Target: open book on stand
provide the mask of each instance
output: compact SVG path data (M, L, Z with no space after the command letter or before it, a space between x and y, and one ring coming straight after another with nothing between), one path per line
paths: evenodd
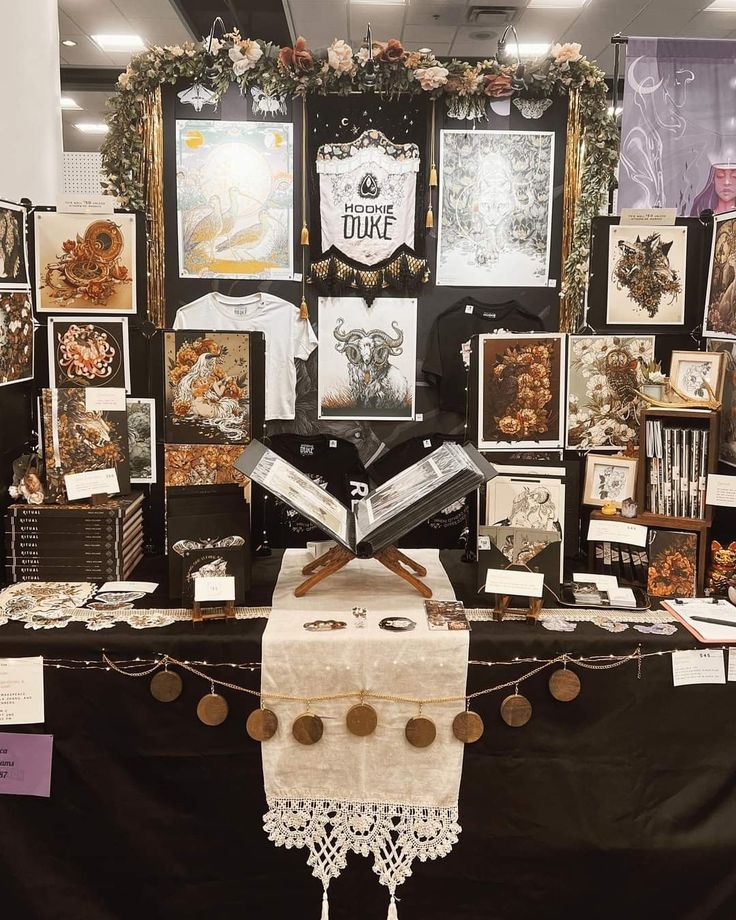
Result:
M426 596L428 589L414 578L407 578L406 566L419 576L427 573L393 546L399 538L451 503L458 501L496 475L495 470L471 445L462 446L448 442L371 492L349 509L290 464L257 441L252 441L234 465L237 469L320 527L339 544L304 570L304 574L319 573L320 577L305 583L296 591L299 595L355 557L375 558L411 583Z

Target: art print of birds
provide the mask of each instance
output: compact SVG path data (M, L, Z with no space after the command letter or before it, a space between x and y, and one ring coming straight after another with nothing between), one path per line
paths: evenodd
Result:
M215 195L209 199L208 204L210 209L192 228L185 238L185 247L188 252L201 246L209 249L210 258L214 258L214 247L216 239L221 235L223 223L223 215L219 197Z
M230 250L238 254L240 260L262 242L270 228L270 221L268 213L265 209L259 213L258 222L236 231L217 246L216 251L220 253Z

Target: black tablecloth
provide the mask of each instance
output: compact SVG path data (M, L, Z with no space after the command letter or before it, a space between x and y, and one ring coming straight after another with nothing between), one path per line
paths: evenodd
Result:
M398 892L400 920L514 920L568 918L730 918L736 916L736 731L730 708L736 696L734 685L672 688L670 655L645 659L641 681L634 663L600 674L581 670L582 694L567 705L551 699L543 673L523 686L535 709L531 723L517 730L505 726L497 712L503 693L484 697L475 705L487 724L484 738L466 749L460 804L461 841L446 859L415 865L414 874ZM0 919L5 920L203 920L222 916L280 920L318 920L322 890L306 865L306 851L276 849L260 827L265 809L259 746L248 739L243 727L254 698L226 690L231 712L225 724L209 729L195 718L196 703L209 688L200 680L185 674L183 696L171 704L159 704L149 694L148 679L134 680L111 673L46 669L46 726L55 738L51 799L0 797ZM31 631L12 623L0 629L0 656L35 655L97 659L103 646L114 659L166 652L181 658L214 661L259 661L263 619L193 628L190 624L140 632L126 626L94 633L79 625L52 631ZM591 624L580 624L573 634L550 632L535 623L473 623L471 658L504 660L569 652L575 655L629 652L641 642L646 651L693 647L691 636L682 631L671 637L643 636L631 629L612 635ZM330 887L330 920L384 919L388 898L365 858L351 857L346 870ZM258 562L251 603L266 603L278 564L278 557ZM471 569L449 554L443 560L466 603L473 604ZM470 690L502 681L519 666L472 667ZM258 687L259 673L238 671L233 679Z

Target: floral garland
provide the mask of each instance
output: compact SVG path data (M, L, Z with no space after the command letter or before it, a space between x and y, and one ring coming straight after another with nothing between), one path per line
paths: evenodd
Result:
M407 52L397 39L373 43L372 63L367 47L355 52L343 39L337 39L327 48L311 50L301 36L292 47L280 47L269 42L244 38L235 30L212 42L210 52L202 45L154 46L134 58L118 80L119 92L109 99L108 134L101 150L107 192L119 197L124 206L144 210L145 204L141 162L143 151L143 111L146 98L163 83L173 84L182 78L203 80L219 94L235 82L244 94L250 87L257 87L267 96L297 96L374 92L388 97L409 93L444 99L448 106L459 104L479 118L488 100L515 97L531 100L553 99L578 91L585 155L571 251L565 267L565 296L582 305L586 279L590 221L599 212L602 199L612 185L617 158L617 134L614 120L609 116L603 70L581 54L579 43L555 44L546 56L526 63L522 77L515 74L515 67L490 59L473 64L455 59L442 63L429 48Z

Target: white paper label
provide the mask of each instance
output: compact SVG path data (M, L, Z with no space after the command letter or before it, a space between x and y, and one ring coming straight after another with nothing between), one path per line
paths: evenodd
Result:
M573 573L572 578L573 582L592 583L599 589L608 590L614 590L618 589L618 580L616 576L600 574L580 573Z
M538 573L505 569L499 570L488 568L485 585L485 592L503 595L519 595L534 598L543 597L544 577L542 573Z
M647 542L647 526L635 524L617 520L592 519L589 524L588 535L588 541L610 542L645 547Z
M637 225L674 226L677 212L677 208L622 208L620 218L620 225Z
M126 411L126 390L123 388L111 388L97 387L95 388L87 388L85 392L85 407L87 411Z
M423 421L423 413L415 413L415 421Z
M478 550L490 550L491 544L490 537L486 535L482 535L478 537Z
M109 581L102 585L98 593L107 592L129 592L152 593L158 587L158 583L139 581Z
M72 195L60 195L57 202L57 211L64 213L82 213L113 214L117 203L117 197L99 194L76 194Z
M467 304L465 307L465 313L468 314L473 314L474 310L474 306L471 304Z
M114 494L119 493L119 483L115 467L106 469L65 475L64 480L68 499L72 501L87 498L99 493Z
M736 648L731 647L728 652L728 668L727 679L729 682L736 681Z
M335 439L331 439L329 442L329 447L332 448L337 448L337 442Z
M39 656L22 658L0 658L0 724L35 724L44 722L43 658Z
M195 588L194 597L195 601L201 602L214 601L234 601L235 597L235 580L234 576L210 576L208 577L198 577L194 579L194 584Z
M709 474L707 478L706 497L706 504L722 507L736 507L736 476L731 475L713 474Z
M698 684L725 684L726 681L723 650L689 650L672 652L672 666L674 686L680 686Z
M425 439L423 442L423 447L426 448L431 448L432 444L430 439Z

